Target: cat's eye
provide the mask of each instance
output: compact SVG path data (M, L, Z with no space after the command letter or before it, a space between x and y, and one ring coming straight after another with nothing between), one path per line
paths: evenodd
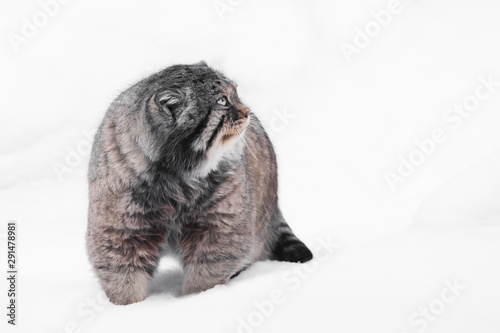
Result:
M226 97L224 96L220 98L217 101L218 104L224 106L226 106L228 103L228 101Z

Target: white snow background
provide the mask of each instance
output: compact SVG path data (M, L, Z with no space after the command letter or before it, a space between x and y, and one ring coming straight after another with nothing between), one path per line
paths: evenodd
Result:
M18 325L7 325L7 280L1 282L1 332L382 332L386 333L441 332L500 332L500 43L500 2L487 0L463 1L398 0L388 1L285 1L243 0L163 1L27 0L3 2L0 6L1 41L0 110L0 205L2 270L6 271L6 223L13 220L18 222ZM100 122L109 104L120 92L143 77L172 64L197 62L203 59L238 83L240 96L263 121L274 142L279 162L281 208L290 225L314 252L317 259L305 265L267 261L256 264L229 283L190 297L179 296L182 279L178 264L166 258L150 287L151 295L143 302L127 306L115 306L106 301L88 262L84 247L87 213L87 168L91 133ZM388 173L401 177L392 189L386 178ZM412 157L417 166L400 166L401 160ZM355 51L347 58L341 47ZM429 144L434 135L442 142ZM381 15L392 9L391 19ZM34 31L24 26L36 23Z

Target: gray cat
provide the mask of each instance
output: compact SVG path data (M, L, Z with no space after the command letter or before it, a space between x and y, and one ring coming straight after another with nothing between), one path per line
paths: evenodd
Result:
M90 260L110 301L116 304L129 304L146 299L148 281L156 270L161 250L167 245L179 254L184 268L183 294L197 293L227 282L252 263L266 259L295 262L305 262L312 259L312 253L293 233L285 221L277 204L277 165L272 145L256 116L239 100L235 83L202 62L194 65L178 65L172 66L139 82L121 94L110 106L95 137L88 174L89 188L89 213L87 235L87 248Z

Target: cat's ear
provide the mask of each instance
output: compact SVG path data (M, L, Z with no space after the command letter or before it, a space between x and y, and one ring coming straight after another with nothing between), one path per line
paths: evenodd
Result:
M195 64L195 65L200 66L204 66L208 67L207 63L203 60L201 60L201 61Z
M166 90L156 94L155 98L155 102L159 109L171 115L175 122L178 115L179 108L182 104L182 95L178 91L172 90Z

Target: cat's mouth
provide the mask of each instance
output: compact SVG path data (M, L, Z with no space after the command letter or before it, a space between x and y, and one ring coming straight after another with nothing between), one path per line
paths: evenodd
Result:
M250 115L248 112L244 117L239 119L235 121L231 121L227 122L223 125L222 132L222 143L224 143L232 139L239 137L243 135L250 121Z

